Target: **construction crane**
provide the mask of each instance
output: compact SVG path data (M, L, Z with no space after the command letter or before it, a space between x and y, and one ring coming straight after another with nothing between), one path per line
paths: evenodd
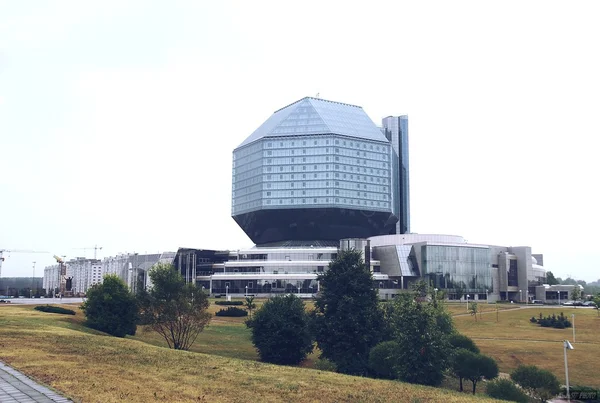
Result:
M4 254L5 253L9 253L7 254L14 253L50 253L45 251L24 250L18 250L0 249L0 279L2 276L2 265L5 259Z
M78 248L73 248L79 250L84 250L84 254L85 256L85 251L89 249L93 249L94 251L94 259L97 259L97 250L102 250L103 247L98 247L96 244L94 247Z

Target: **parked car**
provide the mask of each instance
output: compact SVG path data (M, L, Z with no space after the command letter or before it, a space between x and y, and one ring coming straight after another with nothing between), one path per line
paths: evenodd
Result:
M545 303L541 300L532 300L531 303L534 304L539 304L543 305Z
M583 306L587 306L596 307L596 305L594 301L585 301L584 303L583 301Z
M573 301L565 301L567 302L563 302L562 305L565 306L575 306L575 302Z

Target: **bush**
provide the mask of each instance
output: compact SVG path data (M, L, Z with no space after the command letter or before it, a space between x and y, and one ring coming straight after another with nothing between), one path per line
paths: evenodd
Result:
M550 400L560 392L560 384L557 378L552 372L533 366L521 365L515 369L511 375L511 379L529 392L530 395L542 401Z
M243 317L248 315L248 312L245 310L240 308L229 306L231 307L225 308L227 309L222 309L215 313L216 316L229 317Z
M284 365L297 364L304 360L313 349L313 340L309 330L309 318L302 300L291 293L290 295L277 296L267 300L261 308L255 312L253 319L247 321L247 326L252 330L252 342L258 351L261 361Z
M543 327L550 327L559 329L563 329L572 327L572 324L562 312L557 316L554 314L544 317L541 312L537 320L534 316L530 320L531 323L536 323Z
M138 318L138 307L137 302L134 296L129 290L126 284L117 275L105 275L103 283L95 285L88 291L86 301L81 307L86 317L86 325L97 330L119 337L125 337L125 335L135 335L136 329L136 322Z
M46 305L42 306L37 306L33 309L40 311L50 313L52 313L74 315L76 314L75 311L57 306Z
M369 368L378 376L387 379L395 379L397 376L394 368L396 361L396 356L399 346L397 342L393 341L386 341L379 344L372 348L369 355Z
M331 361L325 358L320 358L314 362L314 369L320 370L323 371L336 372L337 368L335 364Z
M244 302L242 301L215 301L216 306L217 305L234 306L240 306L244 304Z
M507 379L499 379L492 381L488 382L486 386L486 394L491 397L498 399L518 402L521 403L527 403L529 400L528 396L516 385L511 381Z
M463 335L459 333L454 333L449 336L448 340L452 347L456 349L461 349L459 348L465 349L474 353L480 353L480 351L472 339L467 336Z

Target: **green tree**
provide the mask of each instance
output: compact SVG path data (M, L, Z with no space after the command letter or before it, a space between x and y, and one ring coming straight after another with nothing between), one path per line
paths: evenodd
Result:
M315 303L315 309L312 314L312 328L322 357L329 359L337 366L339 372L357 375L366 375L369 371L368 364L370 350L382 339L383 317L379 305L377 292L373 286L373 278L371 272L364 264L361 253L355 250L347 250L339 253L337 258L329 264L329 269L323 274L319 276L320 286L320 291Z
M245 300L244 305L248 311L250 318L252 318L252 313L255 308L256 308L256 304L254 302L254 297L252 296L250 297L246 297Z
M369 366L372 372L381 378L390 379L395 379L397 376L394 368L396 364L399 346L397 342L393 341L386 341L381 343L380 343L371 349L369 356Z
M283 296L277 296L270 299L255 313L254 318L247 321L247 326L251 328L252 336L252 341L257 350L262 361L278 364L297 364L304 360L313 348L313 341L309 329L309 318L302 300L294 295L290 294Z
M511 375L511 379L523 388L528 391L531 396L543 402L547 401L557 395L560 391L560 385L558 380L554 374L547 370L541 369L535 366L529 366L521 365L515 369Z
M599 318L600 316L600 293L598 293L594 298L593 300L596 306L596 308Z
M457 349L464 349L472 352L477 354L480 353L480 349L476 345L472 339L465 335L459 333L455 333L448 336L448 341L452 347L452 348Z
M206 311L209 306L208 296L198 287L190 283L186 284L179 272L171 264L158 264L148 273L153 285L149 291L138 292L138 300L141 312L141 323L147 325L162 336L170 348L178 350L188 350L199 335L209 323L212 315Z
M549 272L546 272L546 283L550 285L555 285L559 284L558 280L557 280L554 275L551 271L547 271Z
M582 298L582 293L580 288L579 285L575 285L572 291L571 296L571 297L573 301L577 301Z
M474 317L477 322L478 304L475 302L470 302L469 305L469 311L472 317L473 315Z
M124 282L117 275L108 275L104 277L103 283L95 285L88 290L86 300L81 307L86 317L86 325L90 327L118 337L123 337L126 335L134 335L136 331L136 321L138 318L138 311L135 299Z
M486 394L491 397L498 399L512 401L520 403L528 403L529 399L527 395L518 387L511 381L507 379L498 379L491 381L486 384Z
M498 365L494 359L485 355L468 352L469 354L469 358L462 362L463 370L464 370L463 375L472 382L472 393L475 394L477 383L483 379L491 380L497 377L499 373Z
M449 342L449 337L454 331L451 320L444 310L443 304L439 304L436 308L431 302L421 301L417 294L401 294L395 298L393 310L390 314L392 338L399 346L395 358L396 362L394 368L399 379L406 382L430 385L438 385L443 379L443 373L449 365L452 352L452 348Z

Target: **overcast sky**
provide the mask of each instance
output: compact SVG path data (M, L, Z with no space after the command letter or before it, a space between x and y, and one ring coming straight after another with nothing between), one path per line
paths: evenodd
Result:
M125 252L175 251L179 247L238 249L253 245L231 217L231 152L277 109L308 95L362 106L378 126L385 115L410 115L411 232L457 234L474 243L532 246L533 253L543 253L545 266L556 274L591 281L600 278L599 189L600 80L598 2L508 1L388 1L238 1L0 1L0 249L32 249L53 254L10 254L4 262L2 276L31 276L33 260L40 276L54 255L83 256L85 247L102 246L99 258Z

